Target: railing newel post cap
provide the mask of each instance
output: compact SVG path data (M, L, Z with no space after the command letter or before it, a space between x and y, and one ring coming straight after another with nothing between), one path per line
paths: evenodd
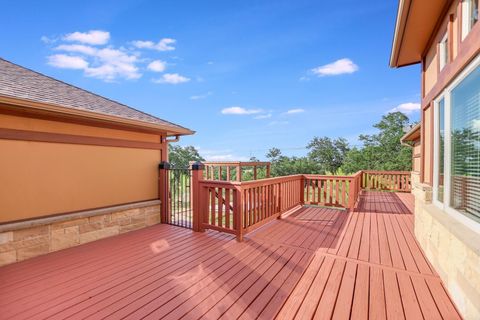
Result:
M204 164L199 161L197 161L191 164L191 169L194 170L204 170L205 166Z
M170 169L171 166L169 162L163 161L162 160L159 164L158 168L161 169L168 169L166 170Z

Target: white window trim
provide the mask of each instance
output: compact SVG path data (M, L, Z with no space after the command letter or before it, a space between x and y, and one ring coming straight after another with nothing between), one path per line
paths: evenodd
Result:
M448 63L449 59L448 54L449 54L448 49L448 41L449 41L448 37L448 33L445 33L444 38L443 36L439 44L439 52L438 56L439 62L439 67L440 71L443 70Z
M461 28L461 37L462 41L466 38L470 31L470 13L471 1L473 0L463 0L461 3L462 21Z
M478 55L455 79L434 101L434 128L437 127L434 131L434 156L433 199L432 203L441 209L457 221L461 223L473 231L480 234L480 222L477 221L456 210L450 206L450 194L451 184L450 180L451 172L451 102L451 92L472 72L477 68L480 67L480 55ZM445 123L444 128L445 132L444 159L444 202L443 204L437 200L438 190L438 178L437 174L438 162L438 156L437 154L439 141L438 130L437 131L438 125L436 119L438 119L438 102L444 97L444 117Z
M435 205L443 210L445 201L445 178L446 174L444 173L444 201L440 202L438 199L438 191L439 177L438 173L439 167L439 145L440 141L439 132L439 104L442 99L445 99L443 94L434 101L434 110L433 108L434 116L434 149L433 160L434 158L433 169L434 174L433 179L433 202ZM444 102L444 113L445 111L445 100ZM445 160L444 162L444 170L445 172ZM444 147L444 153L445 151L445 145Z

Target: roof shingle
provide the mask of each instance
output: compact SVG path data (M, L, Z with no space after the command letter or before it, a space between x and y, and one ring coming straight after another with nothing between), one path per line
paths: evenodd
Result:
M157 125L171 127L172 131L179 130L183 132L191 130L143 112L128 106L109 99L50 77L20 66L0 58L0 95L42 103L51 104L69 109L88 111L105 115Z

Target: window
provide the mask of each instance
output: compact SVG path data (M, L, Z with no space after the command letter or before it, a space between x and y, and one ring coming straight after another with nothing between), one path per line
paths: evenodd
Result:
M461 212L480 218L480 68L478 68L468 76L456 87L451 91L451 155L450 200L451 207Z
M436 102L434 112L435 117L434 130L435 134L434 153L435 160L434 167L434 202L461 220L480 222L480 56L455 80L451 86L444 91ZM474 227L480 230L480 223Z
M448 61L448 36L446 33L445 36L444 36L439 44L439 65L441 71L444 68Z
M465 38L478 20L478 10L479 0L464 0L462 3L462 40L465 39Z

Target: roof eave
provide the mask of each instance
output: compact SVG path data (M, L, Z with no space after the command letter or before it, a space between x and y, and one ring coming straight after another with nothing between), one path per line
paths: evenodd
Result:
M396 19L394 35L392 43L392 51L391 51L389 64L391 68L399 68L412 65L417 64L421 62L421 60L413 60L406 63L399 63L399 57L402 44L405 32L407 22L410 12L411 0L399 0L399 2Z
M420 131L421 125L421 123L418 123L413 127L399 139L403 143L407 141L413 141L418 139L413 139L412 138L416 133Z
M0 95L0 103L4 103L12 106L25 107L51 112L58 114L63 114L82 118L98 120L127 125L156 131L166 133L167 136L176 136L191 135L196 132L187 128L156 124L152 123L108 115L101 113L75 109L63 107L58 105L40 102L26 99L22 99L3 95Z

